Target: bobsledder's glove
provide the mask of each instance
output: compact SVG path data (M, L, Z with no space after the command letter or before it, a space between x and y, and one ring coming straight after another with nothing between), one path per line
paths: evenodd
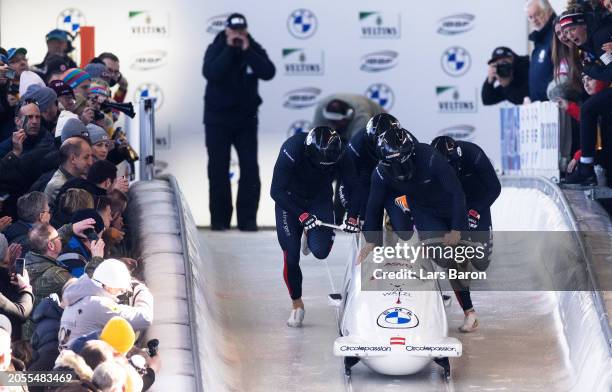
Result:
M317 219L316 216L307 212L303 212L298 218L303 227L305 231L307 231L316 227L316 223Z
M480 218L480 214L475 210L471 208L468 212L468 225L470 229L476 229L478 226Z
M344 223L344 227L343 230L348 233L356 233L360 232L359 222L357 218L349 217L348 216Z

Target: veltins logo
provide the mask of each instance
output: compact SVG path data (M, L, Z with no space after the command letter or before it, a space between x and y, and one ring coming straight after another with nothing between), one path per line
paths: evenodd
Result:
M451 47L444 51L441 58L441 65L444 72L453 77L458 77L463 75L468 72L471 66L471 57L468 51L462 47L454 46L456 47Z
M475 127L468 125L457 125L455 126L448 127L439 131L437 136L449 136L456 140L470 141L474 139L475 135Z
M312 123L310 121L306 120L297 120L292 123L289 127L287 131L287 137L290 137L296 134L301 133L308 133L312 127Z
M67 31L73 35L79 31L81 25L86 25L86 21L83 13L79 10L75 8L67 8L60 12L57 18L57 28L63 30Z
M365 95L368 98L379 104L383 109L387 111L391 109L394 103L395 98L393 92L390 87L384 84L380 83L375 83L367 88Z
M288 92L284 95L285 99L283 106L289 109L301 109L313 106L317 104L317 100L321 93L321 89L314 87L305 87L303 88L295 89Z
M391 50L384 50L380 51L374 52L362 56L360 70L367 72L378 72L390 69L394 67L398 64L398 59L399 53Z
M134 95L134 102L139 102L143 98L156 98L155 106L155 110L159 111L163 105L164 101L164 97L163 92L159 86L155 83L149 82L140 84L136 89Z
M166 64L167 56L167 52L162 50L151 50L143 52L137 53L133 55L131 64L129 68L136 70L149 70L162 67Z
M475 16L471 14L465 13L448 16L444 18L438 20L438 28L437 33L444 35L455 35L464 33L469 31L473 29L475 24Z
M385 13L377 11L359 11L359 17L361 33L361 38L371 38L394 39L400 38L401 34L401 21L400 14Z
M284 48L282 51L282 55L285 71L285 75L290 76L299 76L320 75L324 75L324 58L323 51L317 51L301 48Z
M169 16L167 13L146 11L129 11L129 25L132 36L147 37L167 37L169 30L168 26L169 24Z
M477 94L475 90L474 95L467 97L462 94L458 86L436 86L436 92L438 104L438 113L473 113L477 112Z
M292 12L289 16L287 22L288 29L291 34L296 38L301 39L306 39L311 37L315 33L318 26L318 22L316 17L314 13L309 10L305 9L297 9Z
M206 23L207 28L206 29L207 33L213 34L217 34L225 29L226 21L230 14L229 12L224 14L217 15L209 18Z
M405 308L399 307L395 307L386 310L379 315L377 319L377 325L382 328L397 329L405 329L414 328L419 325L419 320L417 316L410 310Z

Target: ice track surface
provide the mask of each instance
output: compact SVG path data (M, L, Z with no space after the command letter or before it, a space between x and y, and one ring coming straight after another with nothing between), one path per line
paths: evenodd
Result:
M202 230L200 240L206 243L210 251L218 286L226 289L215 297L223 314L223 325L236 350L235 377L239 378L242 390L251 392L288 391L347 391L341 359L332 355L332 344L338 333L335 310L327 306L327 294L332 291L324 264L311 256L303 257L301 262L304 278L303 290L306 313L304 328L292 329L284 325L290 310L290 300L282 276L282 254L273 231L246 233L234 231L220 233ZM448 311L450 334L463 342L463 357L451 360L452 382L447 385L442 379L440 368L434 364L417 375L398 377L378 375L361 364L354 366L351 391L566 391L572 388L571 373L558 316L553 294L546 292L474 292L472 300L479 313L481 329L474 334L463 334L456 331L464 317L453 295L453 303ZM349 245L349 235L339 234L328 261L335 286L339 288L343 276Z

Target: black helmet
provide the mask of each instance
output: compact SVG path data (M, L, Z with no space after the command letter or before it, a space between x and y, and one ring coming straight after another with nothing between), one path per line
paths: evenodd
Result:
M368 122L366 126L366 135L374 147L375 147L377 138L385 132L391 129L401 128L399 121L393 116L387 113L381 113L372 117Z
M438 136L431 141L431 146L445 157L450 165L455 169L458 174L462 168L461 161L462 153L461 148L453 138L449 136Z
M383 170L393 179L397 181L405 181L409 180L413 177L415 169L413 158L415 151L415 142L413 138L407 130L400 128L393 128L381 135L378 139L378 150L382 165Z
M342 142L339 134L334 130L327 126L319 126L310 130L305 140L305 144L306 154L310 161L316 166L324 170L328 170L332 169L342 156Z

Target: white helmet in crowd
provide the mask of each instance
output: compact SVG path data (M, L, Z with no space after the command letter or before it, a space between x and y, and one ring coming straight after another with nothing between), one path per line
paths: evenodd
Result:
M122 262L116 259L106 259L93 271L92 279L104 285L109 288L130 290L131 285L131 275L126 265Z

